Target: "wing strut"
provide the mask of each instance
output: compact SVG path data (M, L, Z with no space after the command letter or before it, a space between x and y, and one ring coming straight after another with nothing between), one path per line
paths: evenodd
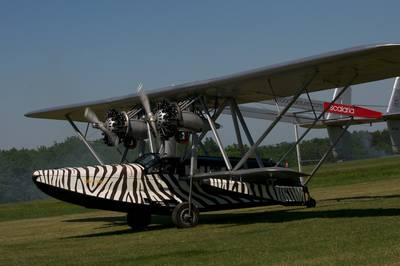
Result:
M308 133L316 124L325 114L330 107L334 104L337 99L339 99L342 94L351 86L352 82L356 79L358 75L357 72L355 74L348 84L339 92L329 104L326 109L323 110L319 115L313 122L309 128L302 134L300 138L298 138L295 144L290 147L286 153L282 155L280 159L277 163L278 166L284 159L285 159L287 155L291 153L291 152L303 139Z
M259 138L254 145L252 145L248 152L247 152L237 164L234 168L234 170L238 170L239 168L243 166L243 165L251 155L253 155L257 148L265 138L272 130L285 114L295 102L304 91L311 83L317 75L319 71L315 71L313 75L312 76L296 94L280 113L278 115L275 119L265 131Z
M278 112L280 112L280 110L277 98L272 85L271 80L272 79L268 78L268 82L269 88L270 88L273 95L275 104Z
M91 146L87 141L85 137L84 137L79 129L71 119L69 116L70 115L65 115L66 119L68 120L72 127L75 131L78 136L81 140L86 146L92 155L98 163L102 165L104 164L102 160L99 157Z
M324 162L329 154L343 136L351 124L352 120L353 122L354 117L351 117L346 124L341 133L336 139L330 146L318 163L312 171L310 175L304 183L303 185L306 186Z
M317 117L315 109L312 101L308 91L309 90L305 89L307 96L308 99L313 113L315 118L316 120L317 118Z
M298 171L301 172L302 172L303 168L302 170L301 153L300 149L300 145L299 142L296 146L297 161L298 165ZM295 141L297 142L299 137L298 132L298 126L299 125L295 124L294 125ZM302 176L301 179L301 183L304 184L304 180Z
M193 132L192 135L192 139L191 156L190 167L189 194L188 200L189 206L189 214L191 217L192 211L192 194L193 182L193 178L196 173L197 167L197 152L198 138L197 133Z
M209 113L207 106L202 98L199 98L200 102L204 110L204 114L206 118L207 119L212 131L217 143L224 160L227 168L229 171L232 170L232 167L228 157L224 149L218 133L213 119L212 118ZM224 104L226 103L225 101Z
M231 100L233 104L232 105L235 110L235 112L241 124L243 130L245 134L250 145L254 145L254 142L246 123L240 110L235 100L233 99ZM259 155L257 151L255 151L255 154L256 160L260 168L263 168L264 166L260 156Z
M234 105L233 99L231 99L230 102L230 109L233 123L238 144L241 156L244 156L245 152L241 135L238 123L238 120Z
M155 151L155 144L152 137L152 131L151 133L150 123L146 122L148 135L149 140L150 148L151 153L154 153Z
M198 137L198 144L200 148L204 151L205 155L209 156L208 155L208 151L205 148L202 142L202 140L206 135L208 132L207 130L203 130L201 134ZM216 112L211 117L213 121L216 121L226 106L227 102L227 99L225 99ZM182 158L185 159L189 158L190 154L190 151L187 150ZM198 101L198 98L197 99Z

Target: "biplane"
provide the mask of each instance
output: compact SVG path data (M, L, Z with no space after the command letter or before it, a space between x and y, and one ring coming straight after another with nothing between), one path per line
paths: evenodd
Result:
M67 167L58 169L38 170L33 173L33 181L40 190L55 198L85 207L123 212L127 213L127 223L134 229L144 228L151 223L151 214L170 215L174 223L179 229L198 225L199 212L275 204L314 207L317 203L311 196L307 185L318 170L343 133L339 135L310 173L306 173L286 167L284 163L286 158L312 129L318 126L324 116L351 85L396 77L400 75L400 44L378 44L347 49L206 80L170 86L155 90L144 90L141 83L135 93L120 97L44 109L27 113L26 117L67 120L98 163L98 165L82 167ZM287 114L301 95L333 88L342 88L335 96L314 118L290 149L275 161L262 158L256 150L275 127ZM275 115L273 120L256 139L246 123L241 107L245 104L290 97ZM120 163L105 165L75 122L86 122L102 132L106 146L125 146ZM219 130L218 118L229 107L241 156L236 158L229 157L223 147ZM205 148L201 141L208 133L213 135L222 157L198 156L199 150ZM139 154L136 160L127 162L127 153L136 148ZM177 154L177 143L187 145L183 154ZM250 145L247 150L243 143L242 131ZM353 119L350 115L345 130Z

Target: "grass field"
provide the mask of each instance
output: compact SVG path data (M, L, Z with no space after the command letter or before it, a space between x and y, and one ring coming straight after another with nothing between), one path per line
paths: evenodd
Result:
M172 265L201 264L220 265L224 264L267 265L383 265L400 264L400 157L390 157L377 159L325 165L311 183L311 192L318 202L317 208L289 207L274 206L201 214L199 227L182 230L176 229L168 217L156 217L149 230L141 232L132 232L124 222L124 214L104 211L88 210L53 200L40 201L25 203L0 205L0 265L99 264L135 264Z

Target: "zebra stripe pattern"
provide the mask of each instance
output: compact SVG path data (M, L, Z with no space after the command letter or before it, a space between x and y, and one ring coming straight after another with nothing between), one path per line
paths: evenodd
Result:
M152 204L160 206L172 207L181 202L188 201L189 189L189 184L188 180L180 180L177 176L165 174L144 174L144 169L140 164L131 164L105 165L82 167L76 167L47 170L40 170L33 173L36 182L45 184L77 193L100 198L136 204L148 205ZM209 179L202 182L193 182L192 199L193 203L199 208L206 208L221 205L228 205L265 202L272 200L286 203L289 202L304 202L304 193L302 187L294 187L263 185L236 181L216 179Z
M211 186L215 187L229 191L250 195L257 198L268 199L276 201L292 203L291 202L305 202L304 192L302 187L294 186L285 186L260 184L254 183L237 181L233 180L215 179L211 178L210 181Z

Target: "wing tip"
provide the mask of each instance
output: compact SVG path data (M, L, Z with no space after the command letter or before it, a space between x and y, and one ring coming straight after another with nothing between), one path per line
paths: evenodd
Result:
M24 116L28 118L34 118L34 113L32 112L27 112L29 113L25 113Z
M42 118L41 114L44 112L41 110L33 110L35 111L31 111L24 114L25 117L30 118Z

